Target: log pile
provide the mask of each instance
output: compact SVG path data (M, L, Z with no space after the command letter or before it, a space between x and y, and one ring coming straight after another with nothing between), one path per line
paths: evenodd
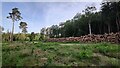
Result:
M94 35L96 34L82 36L78 37L74 37L62 38L50 38L46 40L49 42L73 42L77 41L85 43L93 42L97 43L98 42L107 42L116 43L120 43L120 32L116 32L118 33L112 33L106 34L106 33L102 35Z

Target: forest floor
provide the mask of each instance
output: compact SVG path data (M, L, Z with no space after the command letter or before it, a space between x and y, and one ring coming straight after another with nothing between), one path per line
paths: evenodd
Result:
M2 65L5 66L119 66L120 60L120 44L100 43L87 44L83 43L65 43L47 42L41 42L33 43L28 42L24 43L20 42L14 42L12 43L3 43L2 46Z

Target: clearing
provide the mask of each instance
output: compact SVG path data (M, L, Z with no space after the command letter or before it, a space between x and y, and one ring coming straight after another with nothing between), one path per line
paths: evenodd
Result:
M3 43L2 46L2 65L5 66L38 66L109 66L119 66L120 58L120 45L118 44L103 43L91 44L69 43L64 43L46 42L42 43L44 42L33 43L29 42L25 43L17 42L13 42L12 44L8 43Z

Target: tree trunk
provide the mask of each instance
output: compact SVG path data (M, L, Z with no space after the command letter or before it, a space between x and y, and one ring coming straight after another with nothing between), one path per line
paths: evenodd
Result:
M99 34L101 34L101 29L99 25Z
M117 12L116 10L116 22L118 32L120 29L120 20L119 15L118 11L119 13L118 8L116 5Z
M116 20L117 30L118 32L120 28L119 27L119 19L118 21L116 16Z
M117 23L118 25L118 30L119 28L118 32L120 32L120 21L119 18Z
M91 31L91 27L90 20L88 24L89 26L89 34L91 35L92 34Z
M108 33L110 33L111 32L110 25L109 23L108 25Z
M13 21L12 28L11 39L10 41L13 42L13 38L14 28L14 19Z
M120 30L120 17L118 15L118 22L119 32Z
M103 34L106 33L106 29L104 24L103 27L104 25L104 30Z

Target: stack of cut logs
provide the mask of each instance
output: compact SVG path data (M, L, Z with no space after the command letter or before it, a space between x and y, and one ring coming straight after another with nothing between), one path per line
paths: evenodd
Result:
M47 39L47 41L52 42L73 42L77 41L86 43L93 42L97 43L98 42L107 42L116 43L120 43L120 32L116 32L118 33L112 33L106 34L106 33L102 35L94 35L96 34L82 36L78 37L74 37L62 38L51 38Z

